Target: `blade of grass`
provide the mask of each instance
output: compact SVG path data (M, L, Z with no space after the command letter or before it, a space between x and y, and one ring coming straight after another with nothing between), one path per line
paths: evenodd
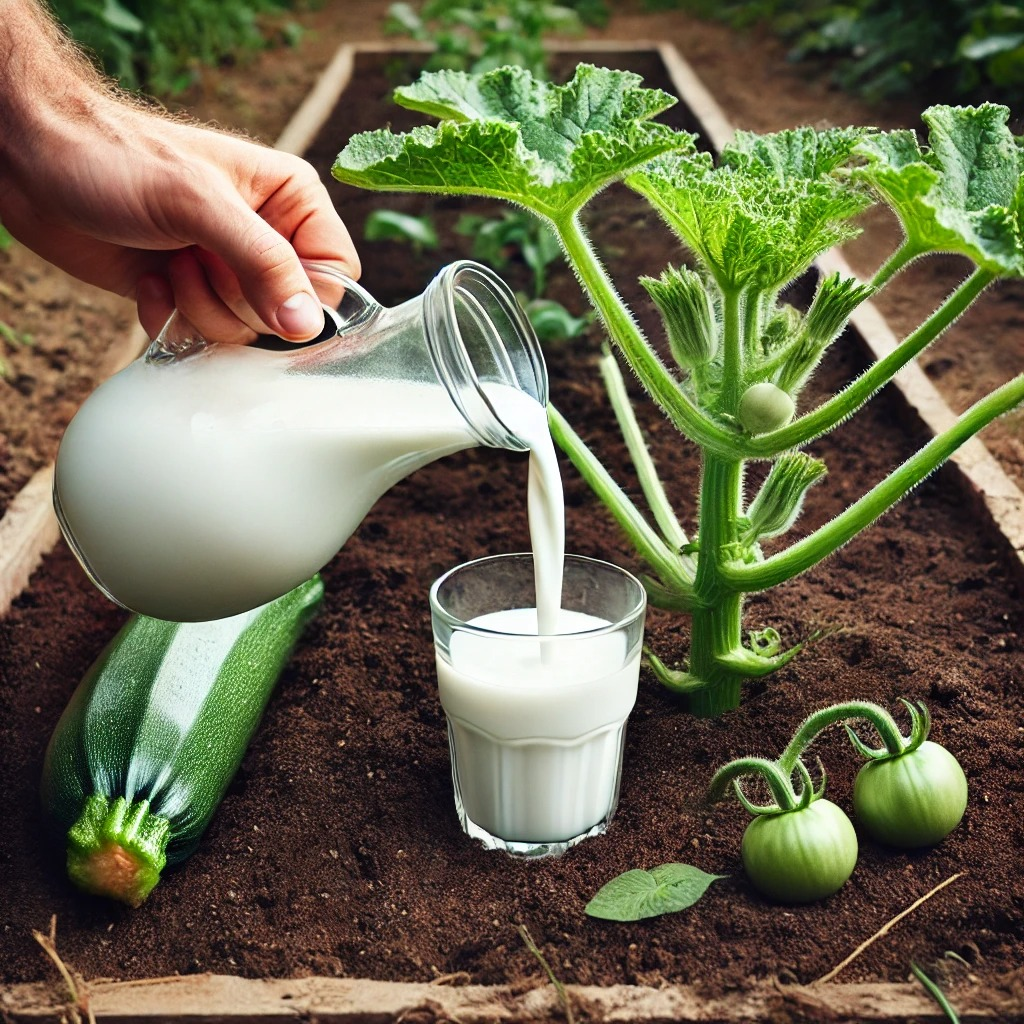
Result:
M535 943L525 925L519 925L518 930L527 948L536 958L543 968L555 989L566 1016L567 1024L575 1024L573 1013L567 990L564 985L555 974L542 953Z
M961 1024L958 1016L939 987L915 962L911 961L910 965L913 973L936 1002L953 1024Z

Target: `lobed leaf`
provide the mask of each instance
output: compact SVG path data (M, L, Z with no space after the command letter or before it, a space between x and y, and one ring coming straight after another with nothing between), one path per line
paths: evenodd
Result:
M726 876L709 874L691 865L679 863L668 863L649 870L636 869L625 872L604 885L587 905L585 911L589 916L611 921L632 921L682 910L694 905L701 898L712 883Z
M555 85L536 79L522 67L506 67L475 75L454 71L427 73L411 86L396 90L396 100L406 107L443 119L437 127L422 126L400 135L384 130L355 135L336 160L332 173L340 180L372 189L486 195L521 204L554 221L572 215L594 194L665 151L692 151L694 136L648 120L676 102L668 93L640 87L641 78L632 73L580 65L570 83Z
M756 157L751 149L740 161L733 150L729 163L715 167L709 154L664 154L627 178L627 184L645 196L709 271L724 292L753 288L761 292L775 290L801 274L821 252L859 233L850 221L870 203L869 197L850 183L817 171L819 166L832 168L832 160L788 159L769 160L770 148ZM771 137L764 138L767 148L772 146Z
M929 147L922 149L915 134L907 130L865 137L857 148L868 164L854 173L877 191L900 218L911 250L918 252L955 252L968 257L978 266L1000 276L1024 276L1024 244L1021 237L1024 218L1024 151L1008 128L1009 109L987 102L977 107L932 106L921 116L929 128Z
M765 135L744 131L737 131L733 139L723 149L720 161L721 165L755 173L760 172L772 177L782 185L798 179L814 179L821 178L849 163L858 142L870 129L854 127L817 130L810 127L800 127Z

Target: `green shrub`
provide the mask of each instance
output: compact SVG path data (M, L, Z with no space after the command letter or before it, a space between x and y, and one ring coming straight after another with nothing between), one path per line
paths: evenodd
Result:
M427 69L436 70L444 68L480 73L504 65L516 65L525 68L538 77L546 77L547 59L544 40L548 34L578 32L584 23L599 24L607 19L607 8L603 0L579 0L555 4L544 0L427 0L419 4L401 2L390 5L386 26L388 31L432 44L436 49L426 63Z
M903 95L926 96L930 101L995 100L1016 108L1024 98L1024 5L993 0L758 0L710 6L706 0L685 0L688 8L704 15L716 13L738 27L764 21L791 44L790 56L795 60L822 59L835 63L835 80L844 88L862 95L872 102Z
M75 39L96 55L106 71L128 89L142 89L168 96L190 85L197 67L216 64L241 49L257 49L266 43L257 19L260 14L282 11L293 6L292 0L53 0L53 11Z

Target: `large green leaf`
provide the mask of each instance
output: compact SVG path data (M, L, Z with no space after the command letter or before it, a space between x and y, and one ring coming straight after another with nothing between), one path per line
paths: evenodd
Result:
M817 130L810 127L801 127L764 135L738 130L733 139L723 149L720 162L724 166L770 175L783 184L800 179L820 179L848 163L860 139L867 133L868 129L856 127Z
M868 163L855 174L875 188L902 221L909 248L920 253L936 251L961 253L979 266L999 276L1024 275L1024 245L1021 238L1024 216L1024 151L1007 126L1009 111L1001 105L983 104L977 107L932 106L921 116L929 128L929 146L922 149L913 131L902 131L868 136L857 147Z
M815 133L809 129L758 138L742 135L724 152L722 164L716 168L709 154L663 155L627 178L627 183L645 196L707 268L723 291L734 291L752 287L761 292L776 289L802 273L818 254L859 232L850 221L871 202L862 189L830 172L849 155L853 141L846 130L841 138L834 133ZM810 135L823 134L823 145L810 145Z
M663 91L642 88L636 74L580 65L571 81L561 86L538 80L522 68L506 67L475 75L450 70L424 74L417 83L396 91L396 100L404 106L443 119L437 127L422 126L402 135L379 130L354 136L335 161L333 175L340 180L372 189L482 195L501 198L527 207L554 221L571 215L599 190L666 151L692 151L694 136L648 120L676 102Z

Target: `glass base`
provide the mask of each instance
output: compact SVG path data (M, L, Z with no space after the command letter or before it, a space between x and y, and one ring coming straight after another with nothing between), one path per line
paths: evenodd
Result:
M491 834L471 820L460 803L456 800L456 806L460 823L464 831L469 837L478 841L487 849L500 851L516 858L534 860L559 856L588 838L604 834L610 822L610 818L598 823L583 833L566 840L546 842L529 842L505 840Z

